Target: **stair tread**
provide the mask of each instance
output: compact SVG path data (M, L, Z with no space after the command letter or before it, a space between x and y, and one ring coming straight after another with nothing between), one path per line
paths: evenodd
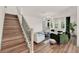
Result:
M22 31L17 29L19 28L15 28L13 29L3 29L8 32L17 32ZM5 33L7 32L3 32Z
M10 17L17 18L17 15L9 14L5 14L6 17Z
M26 41L22 38L19 39L6 41L2 43L3 49L11 47L19 44L24 42Z
M10 34L22 34L22 33L18 31L19 32L14 31L16 32L10 32L9 33L7 32L2 33L5 35Z
M27 47L25 42L22 43L17 45L13 47L7 49L3 49L2 52L9 53L18 53L24 50L29 50L28 49L28 47ZM28 52L29 51L27 51L27 52Z
M16 26L12 27L14 26L8 26L3 29L5 30L12 30L17 29L21 29L19 26L15 27Z
M15 37L16 39L17 36L20 37L24 37L21 35L16 35L16 36L4 36L3 40L10 39L11 39Z
M6 41L13 40L17 38L17 39L22 38L24 37L22 36L17 36L15 37L7 38L3 38L3 41Z
M5 22L6 25L12 25L17 24L15 25L19 24L17 22L13 23L10 22L10 23Z
M8 23L15 23L13 22L18 23L18 21L12 20L7 20L3 22Z
M7 20L15 20L19 18L9 17L9 16L4 18Z

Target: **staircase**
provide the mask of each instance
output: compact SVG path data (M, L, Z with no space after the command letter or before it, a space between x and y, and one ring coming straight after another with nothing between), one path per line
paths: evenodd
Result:
M27 53L29 51L26 43L25 40L22 30L20 25L19 20L17 16L18 15L5 14L4 28L3 31L3 37L2 44L2 48L1 52L4 53L23 53L21 52L25 53L23 52Z

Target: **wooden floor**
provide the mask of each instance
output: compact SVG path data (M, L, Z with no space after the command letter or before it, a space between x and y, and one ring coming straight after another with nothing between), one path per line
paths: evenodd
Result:
M3 53L25 53L26 52L27 53L29 51L26 43L25 40L22 30L20 26L19 20L17 16L16 15L6 14L5 17L4 25L3 34L2 44L2 48L0 52Z
M75 44L76 42L76 40L73 36L67 44L55 45L57 44L54 45L46 44L42 42L43 43L37 44L35 42L34 47L34 52L37 53L79 53L79 48L75 46L77 45Z

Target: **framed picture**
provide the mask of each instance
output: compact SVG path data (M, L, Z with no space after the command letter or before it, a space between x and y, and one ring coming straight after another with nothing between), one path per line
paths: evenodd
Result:
M58 22L59 21L55 20L55 26L54 24L55 28L58 28Z

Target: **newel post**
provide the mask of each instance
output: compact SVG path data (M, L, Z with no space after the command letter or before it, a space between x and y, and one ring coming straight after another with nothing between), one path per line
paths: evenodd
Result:
M33 40L34 42L34 32L32 28L31 31L31 44L30 45L31 49L31 53L35 52L34 51L33 49L34 45Z

